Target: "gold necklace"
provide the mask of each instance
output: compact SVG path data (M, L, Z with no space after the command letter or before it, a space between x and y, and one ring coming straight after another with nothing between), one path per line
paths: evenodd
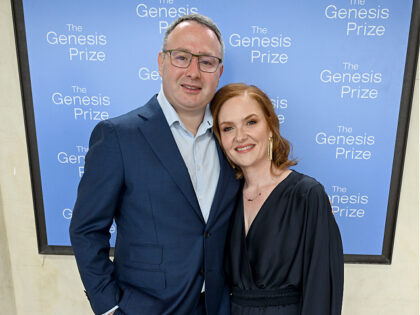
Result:
M245 199L246 198L248 202L251 202L258 198L260 196L261 196L262 193L261 192L257 193L253 198L246 197L245 195ZM279 173L281 174L278 174L277 178L281 178L281 177L285 171L284 170Z
M256 195L252 198L250 198L245 196L247 200L247 201L252 202L253 201L260 196L261 196L261 192L258 192L260 193L256 193L258 194Z

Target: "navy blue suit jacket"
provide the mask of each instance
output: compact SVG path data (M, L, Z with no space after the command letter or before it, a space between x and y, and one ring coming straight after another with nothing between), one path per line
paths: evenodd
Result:
M97 314L104 313L116 305L120 307L115 314L179 314L186 315L201 314L198 304L204 278L206 286L206 305L208 314L229 314L229 296L223 273L223 256L229 218L236 202L239 183L234 178L233 172L218 146L220 165L220 177L207 224L204 220L185 164L155 95L146 105L124 115L99 123L92 133L85 164L85 171L80 183L70 228L70 235L80 274L93 310ZM114 218L118 229L113 263L109 258L109 230Z

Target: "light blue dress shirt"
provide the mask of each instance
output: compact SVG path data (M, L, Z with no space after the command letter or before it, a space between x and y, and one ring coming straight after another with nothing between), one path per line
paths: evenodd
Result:
M189 131L185 127L174 108L170 104L165 96L162 87L157 98L174 138L183 159L187 167L195 193L203 215L205 222L207 222L210 212L211 207L216 190L220 171L220 166L215 139L213 135L213 119L210 110L209 105L207 105L202 123L201 123L195 136Z

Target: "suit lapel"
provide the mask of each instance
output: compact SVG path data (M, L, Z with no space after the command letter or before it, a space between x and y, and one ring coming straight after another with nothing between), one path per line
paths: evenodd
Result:
M217 150L220 163L220 173L218 183L212 205L207 224L214 222L221 210L226 208L225 203L230 202L231 198L236 198L236 194L238 193L239 183L235 178L234 172L232 168L227 161L222 151L218 142L216 141Z
M204 224L204 219L202 215L190 177L187 168L171 132L166 119L157 101L156 96L154 96L147 104L140 108L138 114L142 119L142 123L139 124L139 129L162 164L166 169L170 175L201 220Z

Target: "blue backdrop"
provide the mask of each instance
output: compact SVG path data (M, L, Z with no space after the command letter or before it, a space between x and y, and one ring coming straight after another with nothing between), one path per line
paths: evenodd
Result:
M243 82L261 87L270 97L280 120L281 133L293 144L293 155L299 162L296 169L318 179L324 186L331 199L334 212L341 231L346 254L381 255L399 111L412 2L407 0L394 1L390 0L248 1L161 0L149 1L80 1L24 0L23 2L34 110L48 245L69 245L68 229L80 177L83 173L84 157L87 151L90 132L100 120L119 115L142 105L155 93L159 92L161 82L158 72L157 57L166 28L177 16L196 12L210 16L220 27L226 44L225 67L220 86L233 82Z

